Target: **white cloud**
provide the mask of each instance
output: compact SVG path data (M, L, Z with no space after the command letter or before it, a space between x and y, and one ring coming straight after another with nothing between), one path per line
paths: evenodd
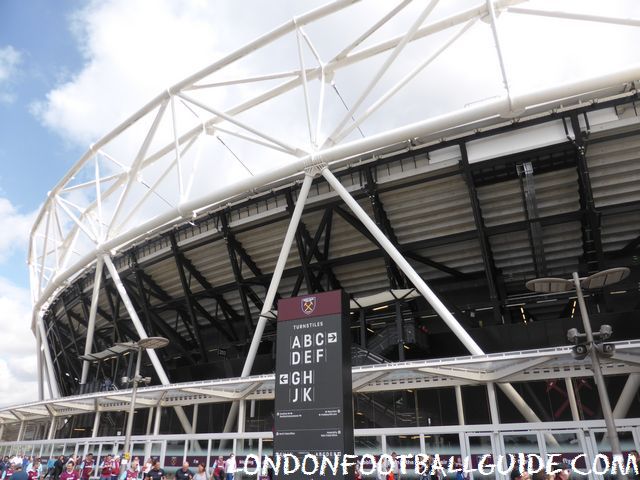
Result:
M31 321L31 304L29 291L0 276L0 332L2 332L2 346L0 350L0 403L5 405L33 401L37 398L35 338L30 329ZM15 254L25 258L30 229L36 212L22 214L8 199L0 197L0 265Z
M31 318L31 308L28 290L17 286L0 276L0 330L2 334L2 347L0 351L0 405L10 405L37 400L36 361L36 355L35 338L30 330Z
M215 3L196 0L112 0L108 2L94 2L74 16L73 28L86 61L81 71L48 94L46 100L34 105L33 110L46 126L80 145L89 145L169 86L213 62L241 45L320 2L301 4L293 1ZM623 67L640 59L630 46L640 40L638 29L609 25L503 13L500 18L508 74L516 91L527 90ZM490 27L481 21L466 35L467 39L451 49L411 83L406 96L401 95L363 126L364 132L376 132L427 115L437 114L501 93L502 89ZM306 29L325 59L371 24L389 5L364 2ZM451 35L447 31L398 59L394 77L393 68L367 102L372 101L416 64L418 60ZM364 70L348 69L336 78L348 103L355 100L371 74L377 69L376 61L363 66ZM295 69L297 60L295 42L277 42L269 55L253 63L275 72L284 66ZM377 42L406 30L422 7L414 4L374 36ZM304 118L286 119L282 112L299 113L300 94L288 99L284 110L278 110L278 124L285 124L284 131L291 134L287 120L296 125L305 122ZM603 13L602 2L564 0L561 5L568 10L590 13ZM611 15L635 16L638 3L620 0L605 3ZM476 2L458 0L440 4L433 13L436 18L474 6ZM529 6L550 9L558 4L543 0L533 0ZM326 102L335 100L329 91Z
M0 263L4 261L11 255L19 250L26 251L26 247L28 240L31 227L35 218L36 212L31 212L26 214L20 213L16 207L6 198L0 197L0 232L3 232L0 236Z
M0 103L11 103L16 99L15 94L6 90L7 85L15 74L21 61L21 54L12 45L8 45L0 48Z

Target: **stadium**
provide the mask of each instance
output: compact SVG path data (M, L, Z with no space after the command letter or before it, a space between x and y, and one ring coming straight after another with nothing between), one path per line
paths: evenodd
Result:
M590 464L597 453L640 449L640 117L638 113L640 64L525 91L511 89L502 52L507 41L499 26L507 17L541 17L629 28L640 28L640 20L530 9L515 0L493 0L433 18L437 0L414 9L406 25L378 42L376 34L405 13L409 0L387 5L360 28L336 33L325 49L313 42L314 33L331 25L345 26L360 2L336 1L295 18L165 90L95 143L50 191L32 229L29 257L33 305L32 329L37 340L39 400L0 409L0 457L18 451L43 457L123 452L128 421L132 423L132 453L141 457L156 456L169 471L186 460L210 463L218 455L270 452L273 443L275 342L278 299L342 289L349 294L355 453L436 451L457 456L522 452L561 453L566 459L585 452ZM457 109L428 108L418 86L432 63L477 29L491 41L498 95L464 103ZM145 350L135 343L149 337L166 337L168 346ZM140 357L141 376L150 380L133 394L130 384ZM341 82L358 76L357 95L341 96ZM596 339L589 345L581 340L586 312ZM613 414L619 445L607 434ZM270 58L284 63L270 70Z

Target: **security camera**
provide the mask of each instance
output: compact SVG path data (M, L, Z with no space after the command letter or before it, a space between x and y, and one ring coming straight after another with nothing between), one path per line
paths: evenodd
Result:
M567 339L570 343L575 344L578 340L580 335L577 329L578 328L572 328L567 331Z
M604 357L610 357L614 355L615 351L615 345L610 343L606 343L602 344L596 345L597 350L598 348L598 353Z
M603 341L611 337L612 333L612 327L609 325L605 324L601 326L599 331L600 337Z
M585 359L589 352L589 347L584 344L580 344L575 346L572 350L572 354L575 359L580 360Z

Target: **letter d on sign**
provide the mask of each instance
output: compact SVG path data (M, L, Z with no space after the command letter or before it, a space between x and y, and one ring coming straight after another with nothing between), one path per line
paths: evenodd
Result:
M283 473L286 475L294 473L298 471L300 467L300 462L296 455L289 454L284 454L283 456L284 462ZM291 469L290 460L292 460L295 466L293 469Z

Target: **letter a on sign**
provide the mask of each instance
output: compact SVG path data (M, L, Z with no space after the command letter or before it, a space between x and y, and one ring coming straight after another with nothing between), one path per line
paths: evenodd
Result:
M303 297L301 300L301 308L302 312L306 315L309 315L313 313L316 307L317 302L315 296L311 296L313 297Z

